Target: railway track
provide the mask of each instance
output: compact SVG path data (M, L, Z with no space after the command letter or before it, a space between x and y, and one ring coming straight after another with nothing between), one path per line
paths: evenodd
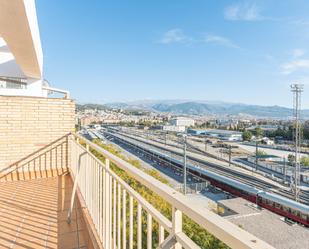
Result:
M288 198L293 199L293 192L282 189L279 189L276 185L266 182L253 176L247 175L243 173L212 163L208 162L189 156L187 156L188 163L194 166L195 165L213 172L227 177L229 178L261 190L267 190L281 195ZM169 152L171 157L177 160L182 161L182 154L167 148L163 148L157 145L152 144L130 136L129 135L117 132L117 134L107 133L113 136L117 135L122 137L122 139L130 141L134 143L142 148L150 148L159 152L166 154L166 152ZM301 191L300 197L300 201L305 204L309 205L309 196L307 191Z
M228 160L204 151L191 144L187 141L187 150L191 152L205 156L216 159L223 162L228 162ZM303 190L301 188L300 192L300 196L302 200L303 199L305 204L309 204L309 191ZM179 142L178 140L172 139L168 139L174 142L174 144L170 143L167 143L167 145L172 146L179 149L182 149L183 147ZM282 194L283 196L287 196L287 194L290 199L294 199L294 194L290 191L289 191L282 189ZM159 135L158 139L151 138L149 139L155 142L160 143L165 146L165 139L162 139ZM140 134L135 133L135 135L141 138L146 138ZM231 162L232 165L239 166L233 162ZM274 187L273 189L274 192L278 193ZM252 184L248 183L248 185L252 186Z

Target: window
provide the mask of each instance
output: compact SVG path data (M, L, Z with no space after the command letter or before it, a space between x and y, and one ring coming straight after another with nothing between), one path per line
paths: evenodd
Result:
M26 89L27 87L26 80L21 78L14 78L4 77L0 77L0 88L11 89Z

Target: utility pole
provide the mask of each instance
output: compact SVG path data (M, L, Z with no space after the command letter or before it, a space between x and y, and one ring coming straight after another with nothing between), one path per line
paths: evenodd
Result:
M187 137L188 136L184 135L184 163L183 174L183 178L184 184L183 182L184 189L184 193L186 196L187 188L187 154L186 156L187 150Z
M231 161L232 151L232 147L233 146L229 145L229 166L231 166Z
M256 153L255 158L255 162L256 168L255 169L257 172L258 166L258 142L256 139L256 151L255 155Z
M293 105L294 123L295 135L294 133L295 139L295 159L294 182L295 200L299 202L299 195L300 175L300 170L299 153L301 136L301 132L300 131L301 127L300 120L301 100L301 94L303 91L303 85L301 84L292 84L291 87L291 91L293 94Z
M165 133L165 147L167 144L167 130Z
M287 172L286 165L286 159L287 158L283 157L283 162L284 166L283 171L284 176L283 180L284 178L284 184L286 181L286 176Z
M204 140L205 144L205 152L207 152L207 138L205 136L205 142Z

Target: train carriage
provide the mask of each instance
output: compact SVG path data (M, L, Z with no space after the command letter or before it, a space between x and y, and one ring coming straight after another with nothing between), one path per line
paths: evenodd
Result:
M306 226L309 226L309 206L300 203L292 200L272 193L266 192L262 192L258 193L257 198L257 202L259 206L263 207L283 216L298 222Z

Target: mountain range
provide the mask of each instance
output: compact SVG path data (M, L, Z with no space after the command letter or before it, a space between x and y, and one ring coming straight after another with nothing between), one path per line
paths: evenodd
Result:
M120 102L112 103L108 103L104 105L107 108L119 108L123 109L146 110L150 111L168 113L180 115L204 115L220 117L226 116L241 117L275 118L273 119L287 119L292 117L293 112L294 111L290 108L279 106L270 106L252 105L237 103L231 103L216 101L201 101L179 100L141 100L143 101ZM309 119L309 110L302 110L301 115L302 119Z

